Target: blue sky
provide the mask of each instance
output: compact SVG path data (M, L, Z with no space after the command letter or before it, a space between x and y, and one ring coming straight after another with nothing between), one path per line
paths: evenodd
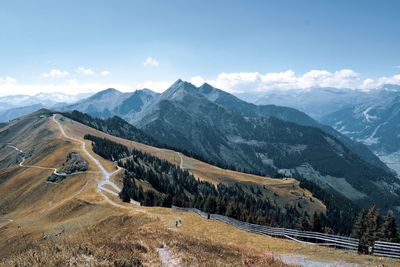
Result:
M128 1L76 0L54 1L46 0L26 1L1 1L0 16L0 60L0 95L6 95L14 92L31 94L41 91L57 90L72 94L88 91L99 90L104 86L119 86L121 90L133 90L144 85L159 90L179 78L200 82L207 81L231 91L264 91L274 87L339 86L347 87L374 86L384 82L400 82L400 41L400 1L370 1L366 0L328 1L318 0L298 1L176 1ZM8 88L15 88L11 93Z

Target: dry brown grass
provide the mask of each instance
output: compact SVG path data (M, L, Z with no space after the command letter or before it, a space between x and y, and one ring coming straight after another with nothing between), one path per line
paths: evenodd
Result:
M5 180L0 186L0 216L4 214L14 221L0 220L0 258L8 257L2 261L1 266L62 266L70 265L105 266L135 266L140 262L146 266L160 266L160 261L155 249L165 243L184 266L286 266L278 259L281 254L301 254L311 258L329 260L342 260L361 264L363 266L376 266L381 263L387 266L397 266L398 261L354 254L339 250L301 244L291 241L258 235L245 232L220 222L205 220L194 214L178 212L172 209L152 207L138 207L123 203L117 197L107 196L121 207L112 206L97 190L98 175L90 174L70 177L59 184L46 184L45 180L50 171L14 167L0 171L0 177L4 176ZM30 160L36 164L52 167L61 165L69 151L80 151L79 145L69 142L54 132L42 141L40 152ZM45 146L46 142L57 144L50 150ZM114 168L112 163L99 159L110 168ZM183 221L179 227L174 226L177 219ZM121 180L121 172L114 179ZM81 127L82 134L87 130ZM51 123L44 126L52 128Z
M226 245L219 242L213 242L209 240L196 239L185 235L179 235L174 231L165 228L160 225L158 219L152 219L145 215L139 215L133 216L122 215L108 217L94 226L80 229L76 234L62 235L58 237L51 237L46 240L29 241L25 248L21 248L7 257L0 266L120 266L162 266L155 248L163 244L167 244L175 254L182 266L290 266L283 263L276 257L266 254L255 253L248 249L238 246Z

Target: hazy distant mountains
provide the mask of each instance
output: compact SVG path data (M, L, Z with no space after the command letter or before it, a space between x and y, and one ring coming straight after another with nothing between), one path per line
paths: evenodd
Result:
M61 107L77 101L88 96L88 94L68 95L60 93L41 93L33 96L25 95L13 95L2 97L0 97L0 122L6 122L13 119L33 112L42 108L53 108L57 109Z
M107 118L116 115L125 119L163 144L191 152L219 165L232 166L249 171L266 173L272 175L295 176L301 179L310 180L322 187L337 192L350 199L363 204L372 203L398 205L395 199L400 193L400 186L397 179L377 157L364 146L347 138L330 127L322 125L304 113L292 108L269 105L259 106L245 102L230 94L206 84L200 87L178 80L167 90L160 95L148 90L139 90L133 93L122 93L113 89L108 89L67 107L67 109L77 109L98 117Z
M400 85L384 85L380 87L369 91L328 88L318 88L302 91L281 92L277 91L269 93L256 102L259 103L269 103L297 108L318 119L321 123L329 125L333 127L340 132L357 141L364 143L373 151L390 167L400 173Z

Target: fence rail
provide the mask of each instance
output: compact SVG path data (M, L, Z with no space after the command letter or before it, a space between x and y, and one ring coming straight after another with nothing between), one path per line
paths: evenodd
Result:
M359 240L353 238L340 236L336 236L322 233L302 231L298 230L282 228L277 228L253 224L244 222L228 217L222 215L214 214L210 214L210 219L221 221L235 226L240 229L255 233L263 234L276 237L281 237L285 238L296 239L303 242L314 243L318 245L322 245L335 247L353 251L358 251Z
M234 226L242 230L254 233L262 234L275 237L286 238L300 242L343 249L348 250L353 252L357 252L359 247L359 239L348 237L322 233L282 228L278 228L254 224L241 221L225 216L217 214L209 214L194 208L187 208L172 206L176 210L188 212L193 212L201 216L202 218L220 221ZM400 259L400 244L380 241L376 241L373 248L373 255Z
M373 251L373 255L385 257L388 257L400 259L400 244L398 243L385 242L381 241L376 241L374 244Z

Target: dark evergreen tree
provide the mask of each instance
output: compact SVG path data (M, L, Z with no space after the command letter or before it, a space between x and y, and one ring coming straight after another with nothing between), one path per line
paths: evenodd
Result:
M300 230L306 231L310 231L312 228L311 223L310 225L309 220L307 212L304 212L299 219L299 226Z
M361 211L358 215L355 222L354 221L353 229L352 233L353 237L360 239L359 246L359 252L364 253L369 253L369 247L373 247L374 242L381 239L381 233L380 224L381 219L379 213L379 211L376 206L372 206L366 211Z
M319 214L316 212L314 212L312 220L312 231L317 232L323 232L322 222L321 219L320 214Z
M379 237L380 231L380 217L378 208L376 206L372 206L368 211L366 217L367 221L366 219L367 225L366 223L365 237L366 245L370 247L374 246L374 241L378 240L380 236Z
M380 230L380 234L381 240L389 242L398 242L399 240L399 238L397 230L396 222L392 212L390 210L385 217L382 225Z
M366 217L366 212L365 210L361 210L357 216L355 221L353 225L352 233L352 237L360 239L359 244L359 252L361 253L365 253L368 251L368 247L366 243L365 236L367 220Z
M356 238L361 238L361 237L365 232L365 228L366 214L365 210L361 210L357 216L355 221L353 225L352 234L353 237Z

